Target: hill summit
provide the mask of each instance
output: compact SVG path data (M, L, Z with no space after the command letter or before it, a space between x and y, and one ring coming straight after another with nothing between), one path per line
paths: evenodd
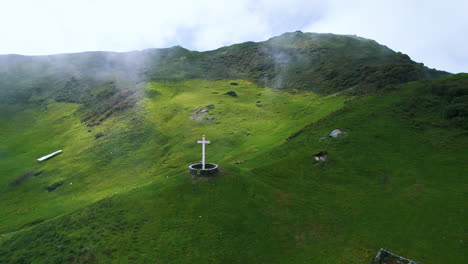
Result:
M103 82L116 82L118 87L129 87L144 81L176 81L192 79L243 79L251 81L260 86L281 89L307 90L324 94L329 94L351 89L356 93L363 93L370 89L381 89L387 86L420 79L432 79L448 75L449 73L426 68L423 64L413 62L407 55L392 50L371 40L355 36L294 32L275 37L263 42L248 42L220 48L216 50L204 52L191 51L178 46L165 49L152 49L122 53L110 52L90 52L43 56L0 55L0 101L4 103L28 101L33 95L44 93L44 85L55 90L69 89L70 83L78 79L83 82L79 91ZM76 102L80 99L69 99Z

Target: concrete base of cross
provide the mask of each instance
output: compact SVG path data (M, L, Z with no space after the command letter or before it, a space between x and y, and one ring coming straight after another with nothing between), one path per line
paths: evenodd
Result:
M192 164L189 166L189 170L190 174L197 176L215 176L219 171L219 167L217 164L211 163L205 163L205 167L203 170L203 164L201 163L194 163L196 164Z

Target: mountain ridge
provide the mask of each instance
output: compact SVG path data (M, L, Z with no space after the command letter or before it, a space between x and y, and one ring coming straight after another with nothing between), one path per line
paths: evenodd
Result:
M14 96L8 87L15 87L23 93L26 101L33 93L34 87L30 87L30 82L37 82L42 79L55 79L64 80L79 76L99 82L106 81L114 81L120 87L133 85L138 82L167 80L178 81L186 79L244 79L252 81L258 85L280 89L310 90L316 92L329 94L355 87L358 93L365 93L376 88L382 89L386 86L421 79L432 79L449 75L449 73L431 69L410 60L408 56L391 50L374 41L358 37L328 34L294 32L281 35L262 42L247 42L219 48L215 50L203 52L191 51L179 46L162 49L148 49L140 51L122 52L104 52L100 51L40 56L4 55L0 56L0 84L3 88L0 92L0 98L4 103Z

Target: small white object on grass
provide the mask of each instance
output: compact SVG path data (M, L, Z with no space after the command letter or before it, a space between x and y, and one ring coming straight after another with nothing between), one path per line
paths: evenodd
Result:
M334 129L330 134L329 136L335 138L337 138L340 134L344 134L347 132L342 131L339 129Z
M62 151L63 150L59 150L57 151L52 153L37 159L39 161L43 161L48 159L52 157L61 153Z

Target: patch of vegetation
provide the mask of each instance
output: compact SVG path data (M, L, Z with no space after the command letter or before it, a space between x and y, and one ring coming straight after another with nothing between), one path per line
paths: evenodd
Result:
M100 138L106 135L102 132L98 132L95 136L96 139Z
M145 93L146 97L150 98L154 98L156 96L160 94L159 92L155 90L145 89Z
M55 98L57 102L66 102L82 104L85 113L81 120L89 126L94 126L98 125L103 121L110 117L112 114L121 113L129 108L133 107L137 101L134 90L126 89L122 90L118 90L114 81L100 83L93 80L79 80L74 77L71 77L60 91ZM154 95L155 96L157 92L153 91Z
M234 91L229 91L224 94L227 95L234 97L238 97L237 93Z
M126 91L121 91L103 98L99 100L88 108L89 111L85 114L81 120L81 122L85 122L89 127L95 126L101 124L104 120L108 119L111 115L121 113L127 110L132 107L137 103L137 99L135 97L135 92L131 90L124 90Z
M64 184L63 182L56 182L51 185L46 187L46 190L49 192L55 191L56 189Z
M8 185L11 187L14 187L19 185L26 180L31 176L35 175L35 172L33 171L29 171L23 174Z
M410 89L407 93L408 99L398 106L407 117L413 119L413 123L417 126L423 128L429 125L436 126L450 126L454 125L468 130L468 74L457 74L449 77L443 78L429 82L427 81L417 82L406 85L409 87L415 87L415 89ZM437 113L443 119L427 119L427 112ZM447 122L440 122L445 119Z

